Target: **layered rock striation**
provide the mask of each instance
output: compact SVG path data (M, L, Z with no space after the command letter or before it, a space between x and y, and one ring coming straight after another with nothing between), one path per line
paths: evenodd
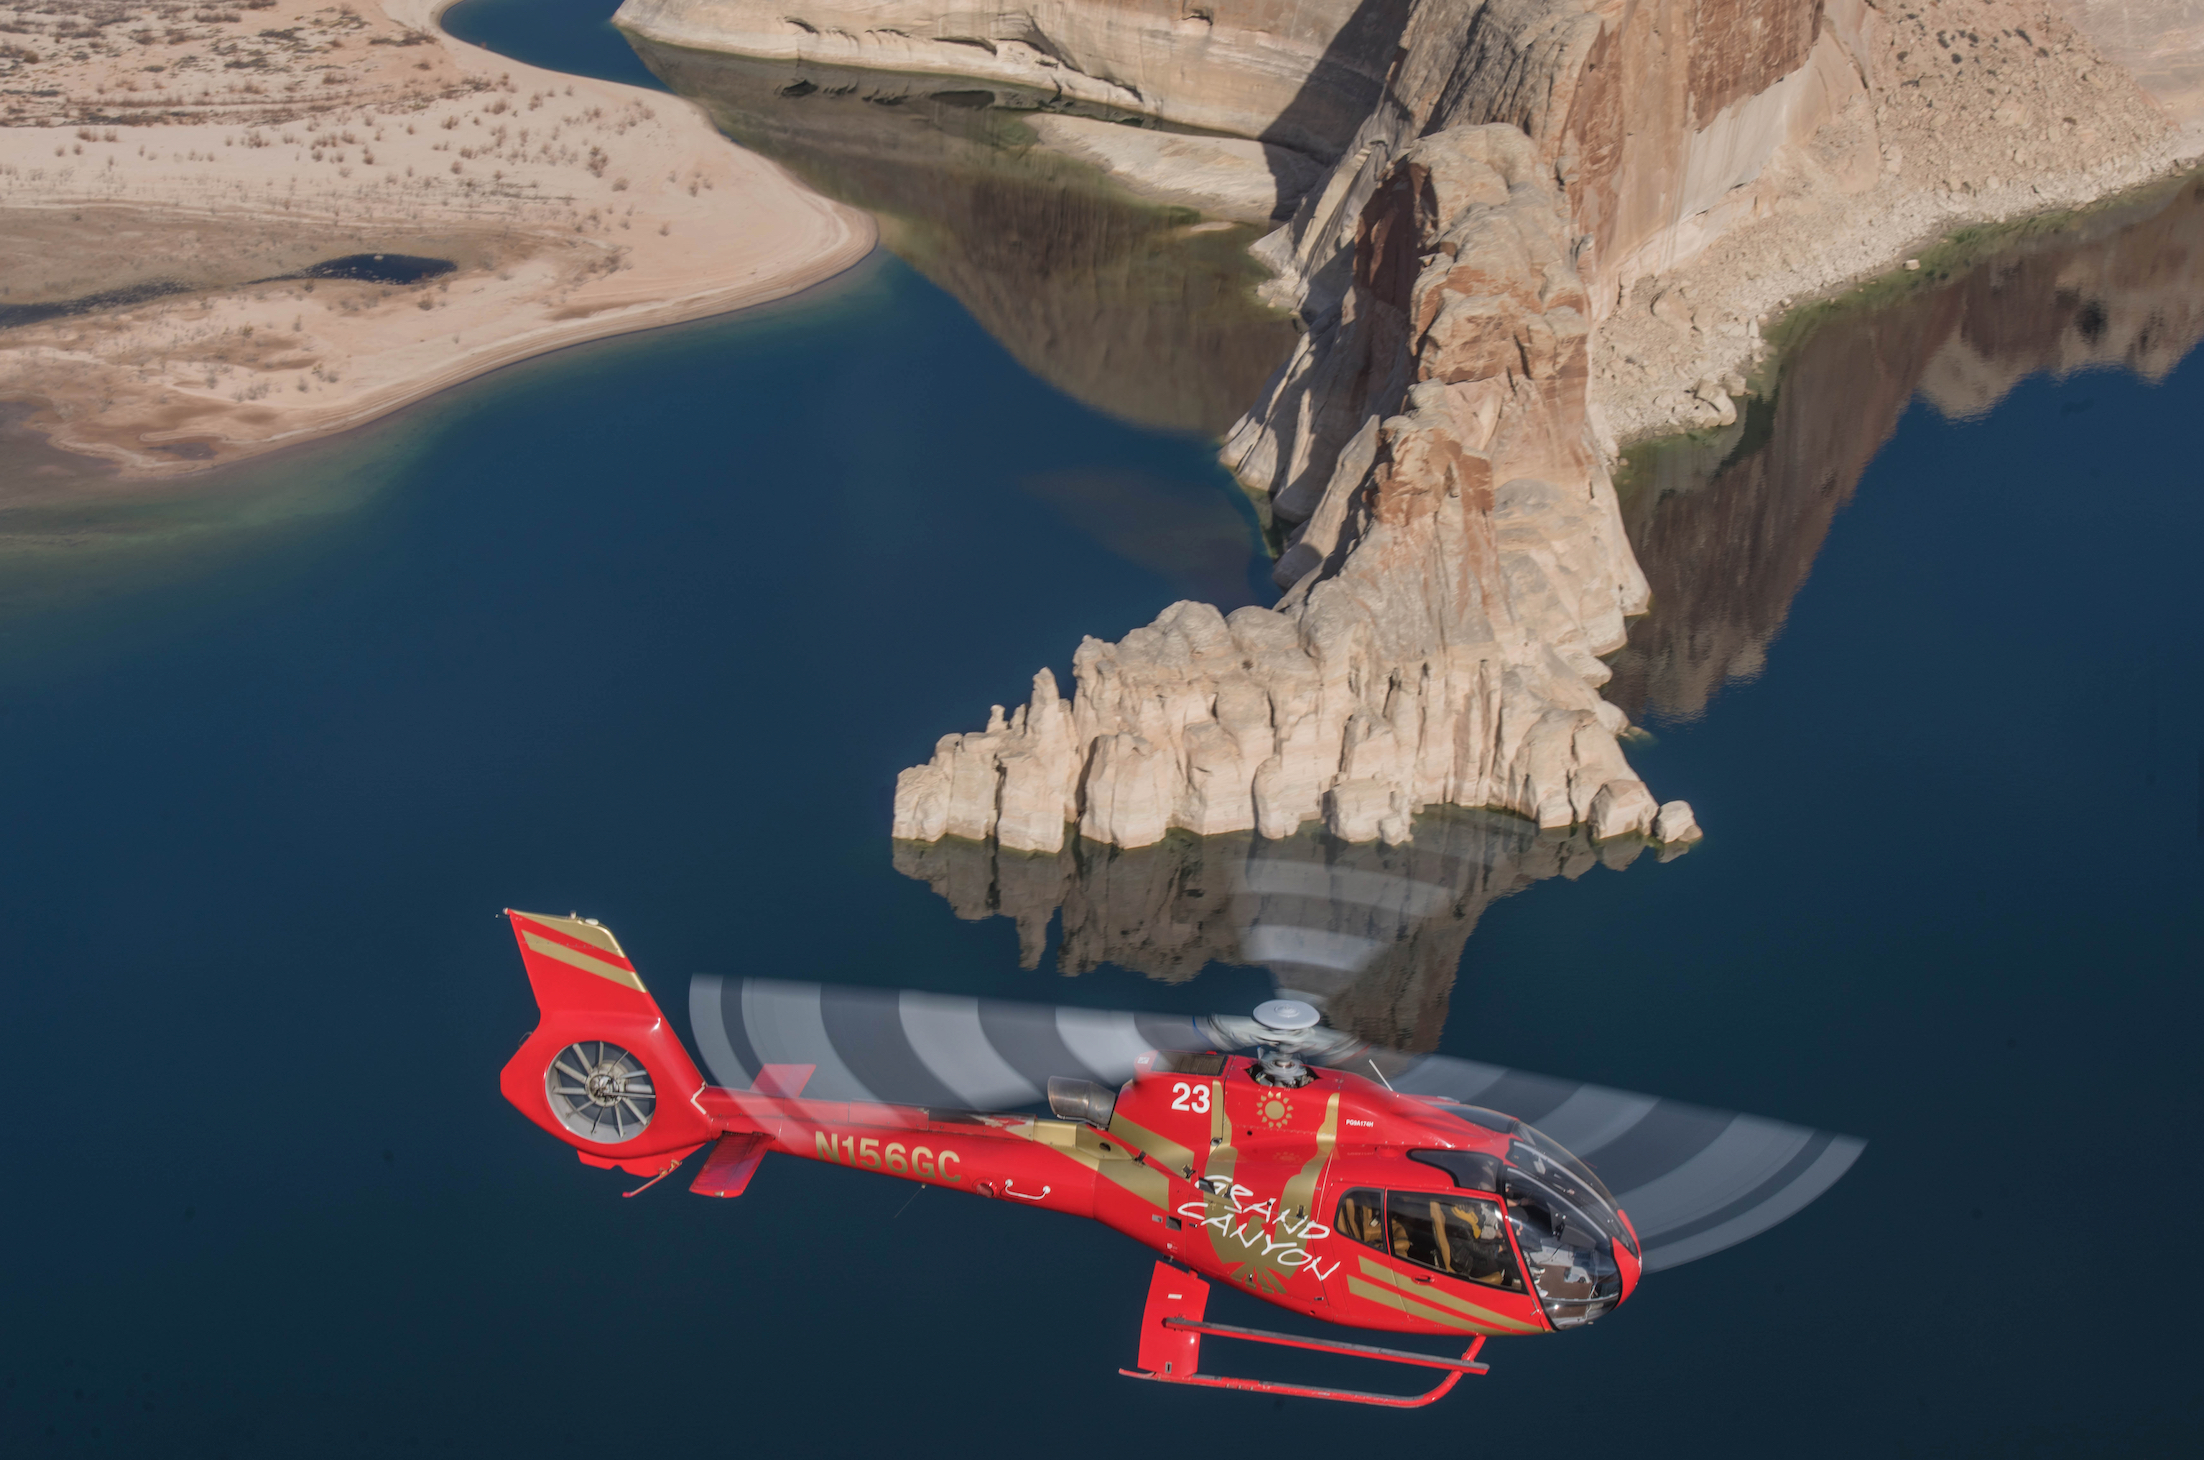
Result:
M1612 487L1583 421L1587 300L1571 259L1564 204L1534 145L1519 130L1500 124L1450 129L1412 145L1361 212L1351 281L1326 332L1323 379L1300 391L1305 406L1364 417L1319 490L1278 497L1277 511L1305 518L1279 566L1293 586L1276 610L1180 603L1115 645L1089 638L1075 656L1072 700L1042 671L1031 702L978 734L945 736L931 761L898 779L894 834L912 840L995 837L1007 848L1056 851L1071 824L1094 841L1148 846L1174 827L1203 835L1251 830L1278 838L1315 819L1346 841L1407 840L1414 811L1436 803L1513 810L1547 827L1589 824L1597 836L1688 832L1688 807L1658 808L1616 743L1625 720L1596 693L1608 673L1597 657L1623 645L1625 616L1645 609L1647 592L1622 532Z
M664 44L730 51L758 57L970 78L1019 85L1075 101L1137 111L1181 124L1272 141L1329 162L1376 101L1409 0L1213 0L1194 6L1175 0L1046 0L1016 8L957 7L927 0L627 0L614 18L623 29Z
M768 13L751 0L627 0L622 25L682 44L938 73L1012 77L1073 103L1104 103L1292 148L1328 165L1256 253L1275 273L1265 296L1300 313L1306 335L1225 441L1225 461L1286 528L1277 607L1231 614L1183 602L1118 643L1083 643L1070 698L1044 673L1029 704L940 745L897 784L896 836L994 838L1005 848L1052 851L1069 835L1143 847L1173 829L1281 837L1315 820L1350 841L1407 839L1415 811L1435 805L1490 807L1605 837L1696 835L1687 806L1659 807L1622 755L1625 714L1599 694L1648 589L1623 533L1608 470L1624 434L1733 423L1765 314L1798 292L1886 266L1895 251L1963 222L2106 193L2165 164L2168 126L2159 106L2040 0L1360 0L1251 0L1183 10L1144 0L1069 0L1016 12L949 12L924 0L838 0Z

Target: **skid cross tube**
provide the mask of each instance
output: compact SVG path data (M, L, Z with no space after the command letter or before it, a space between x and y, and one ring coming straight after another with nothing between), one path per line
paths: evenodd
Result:
M1204 1316L1210 1286L1200 1277L1159 1260L1154 1267L1142 1324L1137 1368L1119 1370L1123 1375L1161 1382L1402 1408L1427 1406L1449 1392L1465 1374L1485 1374L1489 1368L1476 1360L1486 1337L1478 1334L1459 1358L1206 1322ZM1199 1346L1204 1335L1445 1370L1435 1387L1421 1394L1397 1395L1279 1383L1200 1373Z
M1448 1370L1434 1387L1420 1394L1394 1395L1355 1390L1312 1387L1201 1373L1178 1375L1130 1369L1118 1371L1128 1377L1285 1396L1359 1403L1398 1408L1415 1408L1431 1404L1449 1392L1465 1374L1488 1373L1488 1366L1474 1361L1485 1339L1478 1335L1460 1359L1199 1322L1178 1318L1165 1318L1162 1325L1176 1330Z
M1351 1402L1398 1408L1415 1408L1431 1404L1451 1390L1465 1371L1457 1369L1446 1374L1434 1388L1421 1394L1401 1396L1342 1389L1324 1389L1197 1373L1183 1376L1171 1376L1136 1370L1120 1369L1125 1376L1162 1382L1247 1391L1280 1396Z
M1449 1370L1459 1373L1482 1374L1489 1372L1489 1366L1473 1361L1484 1340L1480 1335L1461 1358L1457 1358L1307 1337L1192 1320L1179 1317L1168 1317L1162 1320L1163 1327L1204 1334Z

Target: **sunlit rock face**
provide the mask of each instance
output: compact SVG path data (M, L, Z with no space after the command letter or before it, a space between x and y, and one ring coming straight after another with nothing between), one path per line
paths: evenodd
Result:
M1272 296L1297 303L1312 323L1309 342L1228 442L1226 460L1249 486L1291 503L1328 478L1372 415L1390 411L1386 390L1404 384L1389 358L1343 359L1330 347L1336 312L1352 278L1365 209L1419 137L1457 127L1504 123L1526 139L1533 167L1558 183L1558 230L1586 329L1606 316L1639 277L1671 267L1769 205L1755 182L1812 140L1819 151L1811 165L1829 188L1857 193L1876 181L1880 166L1872 129L1835 127L1835 120L1867 110L1863 72L1883 38L1863 0L1825 6L1789 0L1651 0L1619 6L1586 6L1570 0L1425 0L1410 15L1385 98L1363 122L1324 184L1309 194L1289 227L1265 239L1257 251L1278 273Z
M1653 591L1652 611L1634 622L1604 693L1634 718L1685 722L1702 714L1723 684L1759 675L1834 520L1916 393L1950 419L1981 415L2029 375L2116 368L2156 381L2172 370L2204 337L2204 184L2190 183L2125 208L2103 210L2062 231L2014 241L1977 267L1948 282L1928 280L1901 301L1837 313L1786 359L1772 400L1728 430L1631 453L1636 464L1621 486L1626 524Z
M1151 845L1173 830L1284 836L1314 821L1347 840L1402 842L1427 806L1487 806L1605 837L1696 829L1686 807L1663 812L1619 749L1625 713L1599 693L1629 617L1649 603L1605 467L1616 446L1587 398L1587 339L1645 281L1736 243L1729 279L1696 280L1708 308L1671 311L1683 356L1743 359L1751 337L1724 297L1748 293L1776 224L1811 235L1866 218L1814 288L1870 267L1944 217L1930 192L2008 191L2012 166L2072 169L2091 146L2138 158L2164 121L2122 70L2107 66L2038 0L1950 0L1932 16L1848 0L1399 0L1156 9L1145 0L1068 0L1017 12L957 11L915 0L764 11L747 0L628 0L620 23L673 44L1020 84L1047 107L1109 105L1295 148L1329 166L1256 253L1275 274L1264 295L1299 312L1307 335L1226 436L1225 461L1287 528L1274 611L1177 604L1118 644L1083 644L1068 699L1052 678L983 731L948 737L897 785L895 835L996 837L1007 847L1055 851L1071 833L1125 847ZM1679 393L1633 374L1633 431L1735 418L1735 404L1703 369Z
M1658 809L1614 739L1623 721L1596 693L1608 670L1596 657L1623 645L1625 615L1644 610L1646 592L1622 533L1614 495L1583 421L1585 298L1571 265L1560 199L1531 142L1513 128L1497 125L1449 130L1415 144L1362 211L1351 284L1319 347L1333 379L1302 391L1307 406L1368 411L1362 446L1310 500L1279 567L1292 586L1277 610L1180 603L1115 645L1089 638L1075 656L1076 689L1068 704L1044 670L1031 703L976 734L945 736L931 762L904 772L896 789L895 836L996 838L1012 849L1056 851L1071 824L1087 839L1136 848L1177 829L1205 835L1251 830L1279 838L1314 820L1345 841L1407 841L1413 812L1438 804L1512 810L1547 828L1586 824L1601 838L1648 832Z
M1280 276L1272 296L1302 309L1308 336L1226 441L1225 460L1291 530L1274 575L1285 596L1274 612L1180 604L1118 644L1083 644L1069 702L1050 679L1031 704L976 735L951 736L899 781L894 826L898 837L997 836L1004 846L1053 851L1068 832L1126 847L1153 844L1171 830L1283 836L1314 820L1347 841L1408 840L1415 812L1435 804L1510 809L1546 827L1583 825L1602 838L1696 827L1684 807L1664 818L1615 739L1626 720L1597 694L1628 617L1648 602L1585 407L1585 340L1620 275L1679 251L1674 229L1756 175L1776 149L1820 127L1859 83L1819 8L1772 0L1717 0L1598 9L1552 0L1426 0L1401 14L1379 98L1341 145L1330 177L1258 251Z
M1009 11L951 6L936 0L625 0L615 22L648 42L784 61L982 80L1022 88L1056 103L1096 104L1282 145L1325 163L1343 162L1340 194L1302 220L1295 243L1355 215L1356 197L1415 137L1459 125L1503 121L1530 135L1566 185L1578 232L1591 240L1588 280L1602 297L1729 225L1756 200L1728 196L1757 177L1779 148L1799 144L1861 97L1877 22L1864 0L1627 0L1217 0L1197 7L1159 0L1054 0ZM1839 164L1864 188L1880 169L1872 137L1860 137Z
M1049 922L1062 911L1056 971L1076 975L1109 963L1169 982L1189 980L1211 963L1269 966L1282 993L1319 1003L1329 1024L1391 1049L1428 1050L1436 1045L1467 941L1488 905L1547 877L1575 878L1600 865L1620 870L1647 849L1635 838L1594 845L1583 831L1542 833L1518 817L1448 810L1421 819L1412 846L1345 845L1312 832L1272 841L1245 832L1208 838L1178 836L1132 851L1079 841L1054 854L1022 853L959 838L895 844L896 869L927 883L965 920L1006 917L1017 923L1022 967L1039 968L1047 954Z
M614 19L625 29L661 43L730 51L752 56L1001 81L1075 100L1123 108L1202 128L1275 141L1329 162L1377 100L1409 0L1211 0L1193 7L1176 0L1043 0L1013 10L912 0L626 0Z

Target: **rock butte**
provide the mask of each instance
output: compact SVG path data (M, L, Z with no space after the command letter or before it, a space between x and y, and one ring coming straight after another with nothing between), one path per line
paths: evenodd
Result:
M1958 224L2086 201L2164 172L2189 143L2196 36L2150 50L2151 96L2088 39L2187 15L2180 2L2086 5L2069 19L2039 1L1695 0L1218 0L1197 12L1151 0L1069 0L994 13L909 1L626 0L618 23L666 44L1003 80L1296 150L1323 166L1285 224L1255 247L1275 273L1268 297L1301 313L1307 335L1225 442L1225 461L1293 529L1275 575L1285 595L1273 610L1180 603L1116 643L1084 641L1069 702L1044 670L1028 704L957 736L898 779L893 830L900 839L995 838L1003 848L1055 852L1068 833L1133 848L1174 829L1283 836L1313 819L1348 841L1407 839L1415 811L1437 804L1504 809L1603 838L1696 836L1688 806L1657 803L1621 753L1624 713L1599 695L1629 617L1649 603L1608 478L1625 435L1729 422L1771 309L1886 267ZM1153 152L1124 166L1158 191L1174 182Z

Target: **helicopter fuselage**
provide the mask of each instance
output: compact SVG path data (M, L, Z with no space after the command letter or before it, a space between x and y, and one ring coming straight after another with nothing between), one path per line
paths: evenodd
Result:
M1235 1055L1149 1055L1119 1093L1106 1128L1077 1121L806 1099L705 1087L697 1102L714 1126L731 1137L762 1136L765 1149L1099 1221L1197 1272L1299 1313L1354 1327L1420 1334L1500 1336L1547 1332L1559 1326L1523 1274L1538 1271L1520 1231L1510 1232L1507 1192L1463 1189L1441 1169L1408 1152L1459 1151L1505 1159L1508 1140L1435 1102L1398 1094L1350 1072L1315 1069L1298 1089L1261 1084L1256 1061ZM1491 1257L1475 1276L1461 1246L1465 1221ZM1621 1301L1637 1285L1638 1263L1620 1248ZM1372 1197L1393 1203L1382 1218Z
M1636 1236L1590 1169L1530 1127L1499 1113L1397 1091L1341 1069L1279 1069L1225 1052L1148 1052L1118 1091L1084 1085L1079 1120L803 1098L814 1067L765 1065L748 1091L707 1084L612 935L587 919L509 913L543 1020L502 1070L500 1088L513 1106L592 1165L660 1179L709 1146L692 1191L739 1196L769 1150L1100 1221L1197 1273L1306 1315L1358 1328L1475 1338L1553 1331L1591 1321L1628 1297L1640 1275Z

